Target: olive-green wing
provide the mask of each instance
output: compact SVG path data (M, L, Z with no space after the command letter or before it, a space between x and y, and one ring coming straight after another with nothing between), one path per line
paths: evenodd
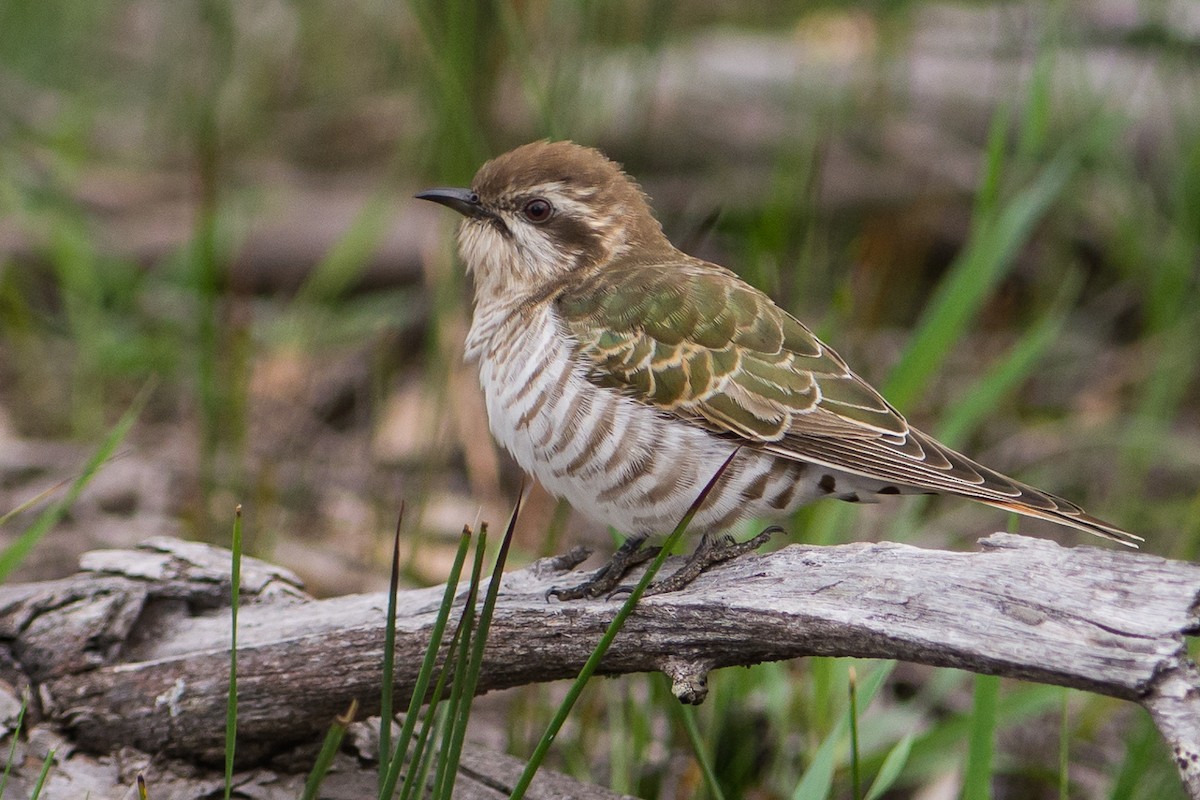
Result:
M989 470L912 428L882 396L849 369L844 361L802 324L728 270L681 255L671 262L628 260L611 265L556 295L555 305L595 383L719 433L783 457L820 464L890 484L920 490L956 494L1029 515L1050 519L1128 544L1136 536L1086 514L1075 505Z
M851 372L843 361L800 323L777 307L768 297L719 267L689 259L671 264L628 263L614 266L559 295L557 309L589 365L592 381L620 390L636 399L754 443L780 442L798 432L859 438L904 437L908 424L879 394Z

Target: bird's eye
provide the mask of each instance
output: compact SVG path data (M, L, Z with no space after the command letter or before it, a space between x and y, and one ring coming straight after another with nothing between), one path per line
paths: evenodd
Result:
M549 219L552 213L553 209L550 203L544 199L540 198L534 198L525 203L522 209L522 213L530 222L537 223L544 222Z

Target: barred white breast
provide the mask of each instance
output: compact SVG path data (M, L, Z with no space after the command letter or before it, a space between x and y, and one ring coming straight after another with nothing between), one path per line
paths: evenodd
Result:
M548 490L588 516L636 537L672 529L735 445L700 428L666 416L654 408L588 381L585 365L575 357L570 336L557 319L552 304L545 301L532 310L527 305L492 303L477 308L467 343L467 358L478 363L491 431L504 448ZM746 449L741 452L695 518L692 529L702 532L721 531L748 517L775 516L831 492L819 485L808 464Z

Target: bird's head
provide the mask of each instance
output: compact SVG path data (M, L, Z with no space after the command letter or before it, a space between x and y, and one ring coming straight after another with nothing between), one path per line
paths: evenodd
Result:
M518 147L483 164L468 189L440 188L421 192L415 197L446 205L465 216L459 231L459 248L468 269L475 273L478 295L500 298L522 295L573 275L581 275L632 249L670 247L639 186L616 165L597 150L568 142L539 141Z

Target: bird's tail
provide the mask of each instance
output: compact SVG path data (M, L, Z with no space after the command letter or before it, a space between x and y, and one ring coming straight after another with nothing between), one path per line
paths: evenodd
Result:
M1143 538L1087 513L1073 503L1037 490L1021 485L1021 489L1027 489L1037 497L1036 505L1025 501L1024 495L1010 500L999 500L975 498L986 504L1027 516L1066 525L1118 543L1136 549Z

